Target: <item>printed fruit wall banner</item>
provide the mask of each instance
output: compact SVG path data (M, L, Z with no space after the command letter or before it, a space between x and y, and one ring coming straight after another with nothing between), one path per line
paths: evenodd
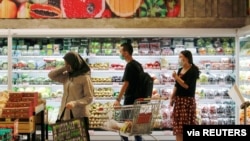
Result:
M21 18L30 19L44 18L43 19L70 18L80 19L85 18L129 18L158 17L164 18L169 17L178 17L180 14L181 5L180 0L0 0L0 19L17 19Z

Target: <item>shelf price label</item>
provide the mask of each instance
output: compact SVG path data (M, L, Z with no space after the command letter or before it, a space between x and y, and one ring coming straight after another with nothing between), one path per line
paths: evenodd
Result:
M11 122L11 118L6 118L5 121L7 122Z
M89 134L91 135L95 135L95 134L94 130L89 130Z
M119 86L120 85L119 82L113 82L113 84L111 85L115 86Z
M221 86L225 86L225 82L219 82L220 87Z
M201 86L201 83L199 82L196 83L197 86Z
M163 134L169 136L173 135L173 132L171 131L163 131Z
M171 83L169 82L165 82L164 85L168 87L172 86L171 85Z
M217 102L221 102L223 98L221 97L216 97L213 99Z

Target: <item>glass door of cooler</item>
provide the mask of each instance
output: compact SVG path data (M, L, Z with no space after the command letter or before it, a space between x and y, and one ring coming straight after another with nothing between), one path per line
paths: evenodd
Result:
M243 37L239 38L240 45L239 52L239 88L239 89L244 98L249 101L250 99L250 63L250 37ZM240 123L243 124L244 122L244 118L246 118L247 124L250 124L250 107L248 107L246 115L246 117L244 117L244 114L242 109L240 112Z
M8 38L0 37L0 91L3 91L8 90Z
M193 46L198 50L193 52L194 63L199 67L201 72L200 77L197 83L196 91L197 107L197 120L199 124L206 125L217 125L234 124L236 123L235 110L235 105L234 100L230 98L228 93L230 89L236 81L235 70L235 37L202 37L200 38L194 38ZM190 44L190 40L184 40L184 45L187 46ZM192 48L185 48L191 50L192 52Z

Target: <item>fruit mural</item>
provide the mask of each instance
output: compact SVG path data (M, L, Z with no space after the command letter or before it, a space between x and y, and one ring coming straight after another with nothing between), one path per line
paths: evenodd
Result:
M181 5L180 0L0 0L0 19L19 19L23 18L28 19L44 19L71 18L79 19L86 18L130 18L157 17L161 18L168 17L178 17L180 14Z

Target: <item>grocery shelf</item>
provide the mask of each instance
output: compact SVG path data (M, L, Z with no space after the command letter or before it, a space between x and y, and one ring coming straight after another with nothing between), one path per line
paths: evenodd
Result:
M62 59L63 55L55 55L51 56L43 55L21 55L15 56L16 55L12 56L13 59L17 59L15 58L21 59L25 59L23 58L28 59L42 59L40 58L45 59L58 59L58 58Z
M8 73L8 70L0 70L0 73Z
M48 73L51 71L49 70L29 70L17 69L13 69L13 72L16 73Z
M44 38L59 37L114 37L122 37L120 38L129 37L229 37L236 36L237 29L229 28L180 28L126 28L84 28L80 29L78 28L74 29L70 28L66 28L48 29L41 29L37 28L39 29L11 29L10 32L11 35L16 38L17 37L27 38L34 37ZM8 30L3 33L6 37L8 34Z

